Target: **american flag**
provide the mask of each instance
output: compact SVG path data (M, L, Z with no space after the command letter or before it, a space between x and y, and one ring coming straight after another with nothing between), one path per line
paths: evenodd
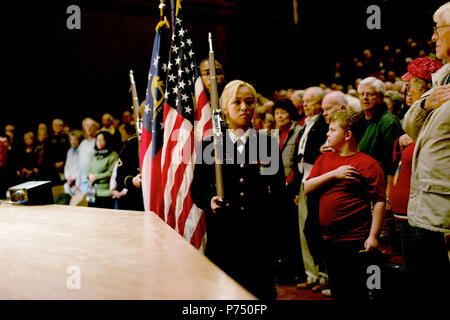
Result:
M148 84L141 145L141 164L143 180L142 184L145 209L154 212L188 241L197 248L201 247L205 232L204 213L194 205L190 197L190 187L192 180L196 154L197 144L211 132L212 125L211 118L211 110L195 59L192 43L184 26L181 7L178 1L177 12L175 16L168 60L164 60L161 54L160 45L161 37L158 30L155 38ZM167 81L162 83L163 75ZM162 107L162 98L164 102Z

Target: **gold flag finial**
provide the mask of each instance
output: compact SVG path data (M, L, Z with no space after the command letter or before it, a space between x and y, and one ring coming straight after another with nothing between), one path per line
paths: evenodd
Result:
M160 6L159 4L160 14L160 20L163 20L164 13L165 3L164 3L165 1L164 0L160 0Z

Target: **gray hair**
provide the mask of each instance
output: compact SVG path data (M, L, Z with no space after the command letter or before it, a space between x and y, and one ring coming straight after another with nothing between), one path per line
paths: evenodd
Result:
M317 102L320 103L321 103L326 94L325 90L320 87L310 87L305 90L304 94L308 91L312 91L314 96L317 98Z
M446 3L437 9L433 16L433 20L437 23L438 21L436 20L442 20L440 21L446 24L450 24L450 2L448 2Z
M381 94L382 97L384 97L385 91L385 87L384 83L380 80L374 77L368 77L359 82L358 91L359 93L361 86L363 86L368 85L373 87L377 93Z
M331 98L335 99L339 104L345 106L346 109L348 109L348 102L346 97L344 93L340 91L334 91L332 92L327 94L324 98L327 97L328 99Z
M394 101L402 101L402 96L398 91L392 90L387 90L385 93L385 97L387 97L393 100Z
M348 104L348 109L353 111L358 112L362 111L362 109L360 105L360 100L354 96L348 95L346 97Z
M295 90L291 95L291 96L295 95L299 98L301 99L303 96L305 91L303 90Z

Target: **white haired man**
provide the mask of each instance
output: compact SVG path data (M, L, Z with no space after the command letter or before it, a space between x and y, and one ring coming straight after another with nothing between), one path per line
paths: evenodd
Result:
M304 122L306 117L304 113L303 104L303 100L304 90L296 90L290 95L290 99L293 103L297 110L297 122L300 126L304 126Z
M395 141L404 134L401 125L396 116L389 112L386 104L384 101L385 87L382 81L373 77L369 77L362 80L358 86L358 90L361 107L367 122L367 127L363 137L360 141L358 146L359 150L377 160L383 170L386 188L385 191L386 202L384 210L384 222L380 237L380 249L390 252L395 244L394 240L395 230L395 221L390 206L390 188L394 173L393 153ZM375 234L379 231L375 229Z
M411 291L409 297L411 301L421 303L435 301L442 298L444 302L448 301L448 291L443 295L437 294L443 289L448 289L450 284L449 277L450 264L445 239L445 233L450 233L450 157L450 64L448 63L432 75L433 88L422 95L421 99L415 102L405 115L403 126L406 132L416 143L413 155L410 194L407 211L408 221L414 230L414 235L409 244L409 249L405 257L405 263ZM436 23L432 39L436 44L436 57L450 61L450 2L446 2L434 14L433 19ZM431 274L433 279L428 278Z
M326 140L326 135L328 130L328 126L322 113L322 101L325 95L325 91L319 87L310 87L305 90L303 97L303 106L305 114L305 125L299 135L300 137L296 160L297 168L294 180L300 184L298 189L299 193L295 200L298 204L299 224L300 239L303 261L306 277L306 281L297 285L297 289L307 289L315 287L318 291L327 281L327 275L319 271L321 251L319 238L320 236L320 227L314 214L309 218L308 210L314 210L316 200L311 197L306 198L304 191L304 183L310 172L314 163L321 154L319 148Z
M394 168L392 154L395 141L404 133L400 124L396 117L388 111L387 107L384 101L385 87L382 81L373 77L369 77L364 79L359 83L358 90L362 110L368 123L366 131L358 146L361 151L376 159L380 163L385 174L387 185L386 193L387 209L389 209L389 195L390 183L394 174Z
M347 99L345 96L345 94L340 91L333 91L325 96L322 102L322 105L323 115L327 124L331 123L330 122L331 117L336 111L349 109L348 108L348 104Z
M79 174L76 180L76 186L77 190L82 192L83 194L87 194L88 180L87 174L90 163L94 155L95 149L95 137L96 133L99 128L99 124L91 118L85 118L82 122L82 127L85 139L81 141L81 142L78 148L79 152Z
M348 102L345 94L340 91L335 91L326 95L322 101L322 105L323 115L327 124L329 124L332 116L336 111L343 110L348 110ZM330 146L326 140L325 142L320 148L320 153L331 152L335 150Z

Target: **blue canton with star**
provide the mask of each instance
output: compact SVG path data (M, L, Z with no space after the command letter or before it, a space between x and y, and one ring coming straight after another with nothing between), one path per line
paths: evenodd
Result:
M175 19L174 29L172 34L172 38L168 64L167 65L167 78L165 96L166 104L177 110L178 113L193 124L194 120L195 80L199 75L197 66L195 61L193 48L191 39L189 38L180 13Z
M164 37L166 30L165 24L157 29L153 46L152 58L150 62L150 69L148 77L148 83L146 93L146 97L143 124L144 128L153 135L153 146L152 155L155 155L158 150L163 146L163 120L164 98L167 64L167 50L164 45Z

